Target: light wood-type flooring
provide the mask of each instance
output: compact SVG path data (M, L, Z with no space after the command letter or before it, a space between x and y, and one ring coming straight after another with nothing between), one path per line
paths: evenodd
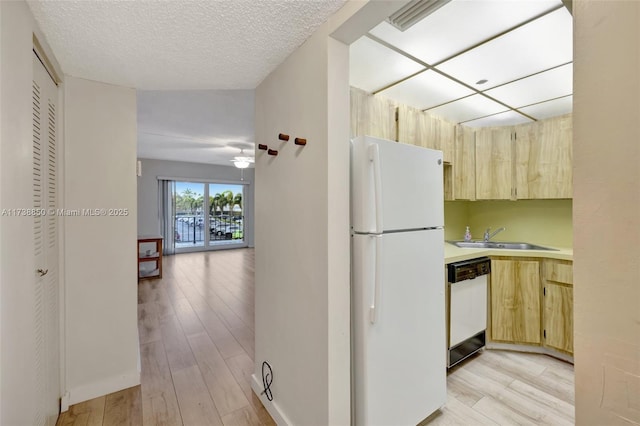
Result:
M139 282L138 319L142 368L141 385L74 405L59 417L57 425L147 425L151 426L208 425L274 425L273 421L250 388L254 351L254 249L240 249L176 255L164 258L163 279ZM431 425L532 424L573 425L574 407L573 366L546 356L500 351L485 351L450 371L448 378L448 404L427 422Z
M555 426L574 425L574 370L573 365L545 355L493 350L484 350L450 370L447 379L447 402L445 407L422 424L437 425L551 425Z

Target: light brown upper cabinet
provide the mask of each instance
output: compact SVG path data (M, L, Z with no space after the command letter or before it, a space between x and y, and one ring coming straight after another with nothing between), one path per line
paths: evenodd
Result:
M453 166L453 195L455 199L464 200L475 200L476 196L476 180L475 169L476 165L475 156L475 133L473 129L462 125L455 126L455 152Z
M456 126L452 123L444 120L437 117L432 117L432 120L436 121L439 131L439 135L440 147L436 149L442 150L443 154L443 161L446 163L451 163L454 161L455 151L455 128Z
M572 198L572 116L569 114L532 123L515 126L482 128L475 130L475 198L469 193L463 174L473 170L470 161L470 156L466 156L463 168L458 159L469 144L468 129L458 125L457 134L466 136L456 136L456 149L454 191L456 199L482 200L529 199L553 199Z
M351 88L350 93L350 132L352 138L365 135L390 140L396 140L397 129L396 120L396 107L395 103L385 98L376 96L355 88Z
M516 199L549 199L572 198L572 115L566 115L515 127L515 151Z
M351 87L351 137L366 135L443 151L444 171L444 194L446 200L499 200L572 198L572 118L570 114L523 125L474 129L463 125L456 125L421 110Z
M440 118L429 114L417 109L404 105L398 105L398 141L400 142L433 149L441 150L443 153L443 161L446 163L452 163L454 155L454 133L455 125Z
M475 160L476 200L506 200L514 198L513 183L513 156L512 145L513 127L489 127L476 130L475 139Z
M435 135L434 129L431 128L431 123L429 117L420 110L400 104L397 109L398 142L425 147L432 147L434 144L433 139Z
M529 190L530 184L529 171L535 169L529 167L532 144L536 144L538 139L539 126L539 122L535 122L514 126L514 159L514 177L515 181L514 198L525 199L530 199Z

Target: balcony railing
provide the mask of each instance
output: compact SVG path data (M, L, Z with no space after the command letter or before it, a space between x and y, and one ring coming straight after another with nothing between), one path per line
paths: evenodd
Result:
M232 240L243 240L244 234L244 216L240 215L222 215L210 216L208 227L205 224L205 218L201 215L177 215L175 219L175 243L204 243L205 239L205 232L209 231L209 241Z

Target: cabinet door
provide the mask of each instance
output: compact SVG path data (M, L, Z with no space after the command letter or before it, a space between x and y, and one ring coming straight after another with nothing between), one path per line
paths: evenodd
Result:
M571 114L540 121L530 126L519 126L516 130L516 164L517 198L542 199L572 198L572 119Z
M553 283L546 283L544 293L544 342L545 346L549 346L569 353L573 353L573 291L572 287Z
M455 126L455 157L453 167L454 182L453 187L453 192L455 199L464 200L475 200L476 181L475 176L475 134L474 129L460 125Z
M397 140L396 112L396 106L394 102L381 97L371 95L359 89L351 88L350 93L350 114L351 136L352 138L365 135L390 140Z
M454 131L455 125L451 123L422 111L405 105L398 105L398 141L400 142L433 149L441 150L443 153L443 161L449 163L453 162L454 152Z
M455 126L454 124L438 118L433 118L438 121L439 127L439 133L440 149L443 153L443 162L450 163L454 161L455 153Z
M537 344L541 342L540 321L540 270L538 261L524 260L503 260L493 259L492 263L491 282L491 331L492 339L496 341L525 344Z
M514 152L515 162L514 166L515 170L514 176L515 180L515 197L518 199L529 199L533 198L530 193L529 189L530 185L530 164L531 144L536 142L538 138L539 126L538 122L519 125L514 127L514 144L513 148Z
M398 134L398 142L419 146L423 146L421 143L422 118L423 112L414 108L400 104L398 107L398 118L397 122Z
M476 154L475 158L476 184L476 200L484 199L493 200L514 198L513 189L513 182L512 131L512 127L495 127L493 128L484 128L477 131L475 144Z
M544 329L544 345L572 354L573 348L573 263L569 261L545 259L543 271L544 289L543 295L544 303L543 321Z

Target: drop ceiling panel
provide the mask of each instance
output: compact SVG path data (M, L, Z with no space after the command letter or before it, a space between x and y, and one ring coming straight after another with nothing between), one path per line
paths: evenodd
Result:
M572 94L572 85L573 65L569 64L564 66L529 77L485 92L490 96L516 108Z
M465 126L477 128L480 127L507 126L527 123L532 121L524 116L513 111L508 111L502 113L482 118L476 120L470 121L464 123Z
M381 95L407 105L422 109L430 108L471 94L473 91L431 70L429 70L404 81L381 92Z
M400 31L384 21L369 32L375 36L430 64L434 64L476 44L480 41L494 36L537 15L561 5L561 0L546 0L538 1L524 0L480 1L454 0L449 3L404 32Z
M560 115L572 113L573 99L572 95L560 98L518 109L521 111L537 119L544 119Z
M492 87L572 61L572 31L571 16L564 7L556 11L525 25L442 64L437 67L444 72L470 85L474 85L479 80L488 79L487 87Z
M461 122L471 120L491 114L502 112L508 110L506 107L481 95L477 94L431 109L426 112L442 117L446 117L449 121Z
M366 37L362 37L350 46L350 85L372 93L377 90L423 69L423 66Z

